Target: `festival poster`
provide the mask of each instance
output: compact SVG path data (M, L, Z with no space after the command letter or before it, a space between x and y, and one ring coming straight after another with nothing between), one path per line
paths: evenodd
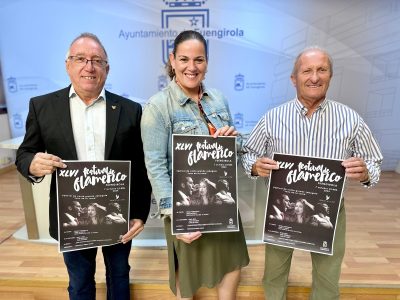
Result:
M301 156L287 155L275 153L272 158L279 163L279 170L273 170L270 177L265 215L263 241L269 244L331 255L333 254L333 245L338 214L343 192L345 180L345 169L341 164L342 160L335 160Z
M128 230L129 225L130 185L130 161L64 161L68 168L58 169L56 174L57 186L59 233L59 252L65 252L115 244L120 242L121 238Z
M173 145L173 174L172 179L173 191L172 234L195 232L227 232L239 230L238 215L237 188L236 137L222 137L214 138L210 136L188 135L180 135L174 134L172 139Z

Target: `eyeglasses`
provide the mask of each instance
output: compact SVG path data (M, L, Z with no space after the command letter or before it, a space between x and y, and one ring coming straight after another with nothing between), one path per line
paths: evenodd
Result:
M68 59L72 60L75 64L83 66L86 66L88 62L91 62L93 66L101 68L106 66L109 63L105 60L99 59L100 58L92 59L88 59L84 57L80 56L69 56Z
M214 134L217 130L216 128L208 118L204 111L199 99L198 103L198 107L207 125L209 132L210 135L214 135Z

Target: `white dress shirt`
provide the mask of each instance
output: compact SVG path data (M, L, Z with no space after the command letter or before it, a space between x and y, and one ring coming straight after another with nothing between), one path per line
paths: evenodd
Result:
M106 123L106 107L105 90L103 88L100 94L92 104L86 105L82 99L77 95L72 85L69 93L70 101L70 106L72 127L78 160L87 161L99 161L105 159L105 145Z

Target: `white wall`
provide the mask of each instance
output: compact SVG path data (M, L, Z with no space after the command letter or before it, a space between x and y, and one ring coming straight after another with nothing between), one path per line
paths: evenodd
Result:
M5 149L0 149L0 169L11 165L14 164L15 158L15 150ZM0 114L0 142L4 140L7 140L11 138L9 126L8 114Z
M376 135L384 154L383 170L395 170L400 158L400 71L400 0L355 0L349 1L289 0L193 1L133 0L123 1L89 0L84 2L77 0L64 1L44 0L35 1L23 0L18 1L4 0L0 6L0 59L12 133L14 137L24 134L29 98L66 86L69 82L64 65L65 54L72 39L82 32L89 31L96 33L103 42L108 51L111 68L106 87L112 91L143 103L161 87L165 84L164 61L175 35L182 29L193 29L201 31L209 41L210 64L206 79L207 85L220 89L227 96L237 128L244 133L249 132L264 112L268 109L292 98L295 92L289 80L294 57L306 46L316 44L326 48L334 58L334 75L329 93L331 97L352 107L360 113ZM75 15L73 23L67 16ZM176 6L181 2L185 2L187 6Z

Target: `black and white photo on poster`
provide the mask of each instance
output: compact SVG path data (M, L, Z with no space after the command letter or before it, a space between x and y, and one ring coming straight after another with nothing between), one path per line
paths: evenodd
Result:
M195 232L221 232L238 231L237 175L236 146L236 137L222 137L214 138L210 136L188 135L182 135L174 134L172 139L173 155L172 185L173 187L172 234Z
M57 187L59 231L59 252L65 252L115 244L120 242L122 236L128 231L129 221L130 177L130 161L64 161L68 168L62 169L57 169L56 177L57 181Z
M273 158L279 165L279 169L272 171L269 182L266 209L265 213L263 242L270 244L325 254L332 255L336 224L345 181L345 169L341 164L342 160L335 160L301 156L289 155L274 153Z

